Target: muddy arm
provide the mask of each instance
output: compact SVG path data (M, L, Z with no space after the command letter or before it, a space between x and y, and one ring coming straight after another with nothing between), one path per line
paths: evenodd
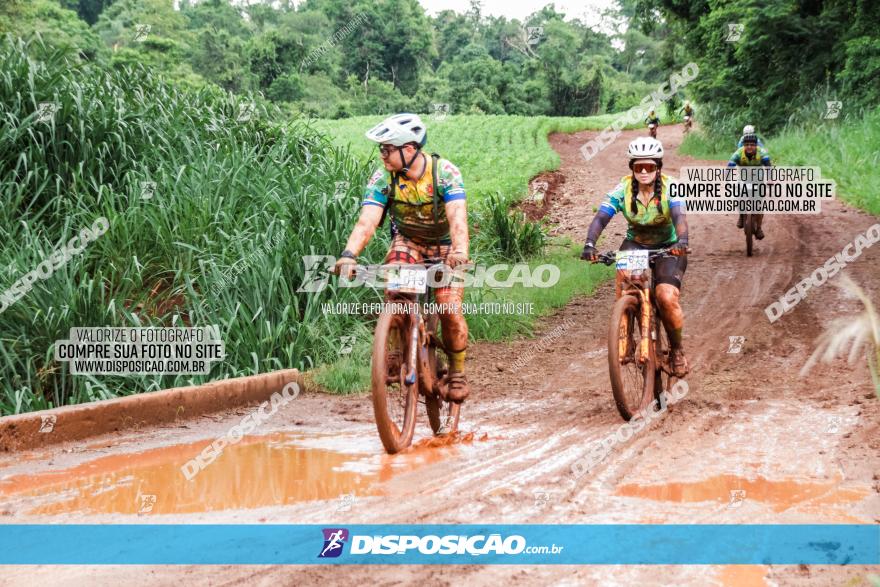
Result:
M612 216L603 210L599 210L594 217L588 230L587 242L595 244L602 232L610 221Z

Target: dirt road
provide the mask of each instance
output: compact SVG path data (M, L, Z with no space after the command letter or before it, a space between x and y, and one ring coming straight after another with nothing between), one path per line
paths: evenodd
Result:
M658 422L621 444L588 474L576 479L571 468L593 442L616 432L622 423L609 391L605 338L614 287L603 285L593 298L577 299L543 323L538 339L560 326L565 332L543 351L535 340L473 346L469 363L474 392L462 415L466 440L448 447L423 442L405 455L385 456L375 431L368 396L339 397L305 394L276 415L260 432L233 447L189 483L179 467L248 412L242 410L173 426L142 430L0 459L0 522L188 523L192 522L365 523L880 523L880 408L863 361L850 368L843 361L816 369L807 379L796 376L825 324L835 317L854 313L860 306L831 283L812 291L792 312L771 325L762 309L876 222L876 218L834 202L819 216L768 216L754 258L744 256L745 241L732 216L690 216L692 254L684 282L685 341L692 367L687 396ZM590 566L344 567L20 567L2 570L2 584L41 585L91 584L318 585L400 584L539 585L842 585L867 585L865 567L638 567ZM631 130L586 164L577 149L595 133L551 136L563 162L548 207L554 231L581 241L602 195L627 173L624 150L637 133ZM868 249L844 271L877 298L880 282L880 247ZM704 163L674 154L682 136L679 127L661 127L659 136L666 148L665 172L675 174L682 165ZM615 248L624 232L624 221L614 218L600 249ZM740 353L729 352L731 336L745 337ZM524 367L511 367L525 353L535 354ZM429 437L424 421L416 431L416 439Z

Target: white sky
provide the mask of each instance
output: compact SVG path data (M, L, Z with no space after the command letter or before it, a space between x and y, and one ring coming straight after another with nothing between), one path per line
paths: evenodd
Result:
M557 11L565 14L567 18L579 18L591 25L599 25L599 14L602 10L614 8L614 0L482 0L482 11L483 15L503 16L509 19L515 18L521 20L546 5L553 3ZM447 9L462 13L467 12L470 8L470 0L418 0L430 15Z
M482 15L503 16L509 19L517 19L521 21L529 15L552 3L558 12L565 14L567 19L578 18L588 25L598 28L607 33L613 33L607 23L602 26L601 12L607 9L612 9L617 6L614 0L482 0ZM418 0L428 14L434 15L443 10L452 10L459 13L466 13L470 8L470 0ZM244 5L272 0L232 0L233 4ZM175 8L178 8L179 0L173 0Z

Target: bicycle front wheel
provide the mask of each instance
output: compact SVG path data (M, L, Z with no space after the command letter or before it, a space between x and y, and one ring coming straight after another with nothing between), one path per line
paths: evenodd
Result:
M639 347L642 341L641 324L641 304L635 296L629 295L620 298L613 307L608 336L608 350L609 372L613 394L619 413L627 422L641 410L649 406L653 399L655 375L653 348L644 362L639 362Z
M743 223L746 240L746 252L749 257L753 256L754 221L754 218L752 214L746 214Z
M373 349L371 372L371 389L375 420L380 438L387 453L394 454L406 448L411 444L414 432L416 414L418 378L407 385L406 379L409 370L416 369L416 365L408 365L410 337L413 317L405 314L396 314L388 312L381 315L376 326Z

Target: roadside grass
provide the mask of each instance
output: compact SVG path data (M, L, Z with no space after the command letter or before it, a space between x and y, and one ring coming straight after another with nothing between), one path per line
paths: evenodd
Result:
M303 121L285 121L278 110L254 97L255 104L210 87L185 92L143 66L107 71L89 63L72 61L62 52L49 53L40 60L32 59L27 42L0 36L0 115L0 199L0 290L6 291L97 218L106 217L110 227L106 234L32 285L24 295L5 294L0 312L0 416L288 368L307 369L337 357L339 337L361 326L360 317L322 315L322 301L364 301L370 291L332 287L316 294L297 291L304 278L303 255L336 254L342 247L355 219L360 196L352 190L335 196L337 182L363 186L370 173L364 164L335 146ZM72 326L219 326L225 345L226 359L213 365L209 375L72 376L69 364L54 360L53 341L67 338ZM387 234L370 244L371 255L387 246Z

